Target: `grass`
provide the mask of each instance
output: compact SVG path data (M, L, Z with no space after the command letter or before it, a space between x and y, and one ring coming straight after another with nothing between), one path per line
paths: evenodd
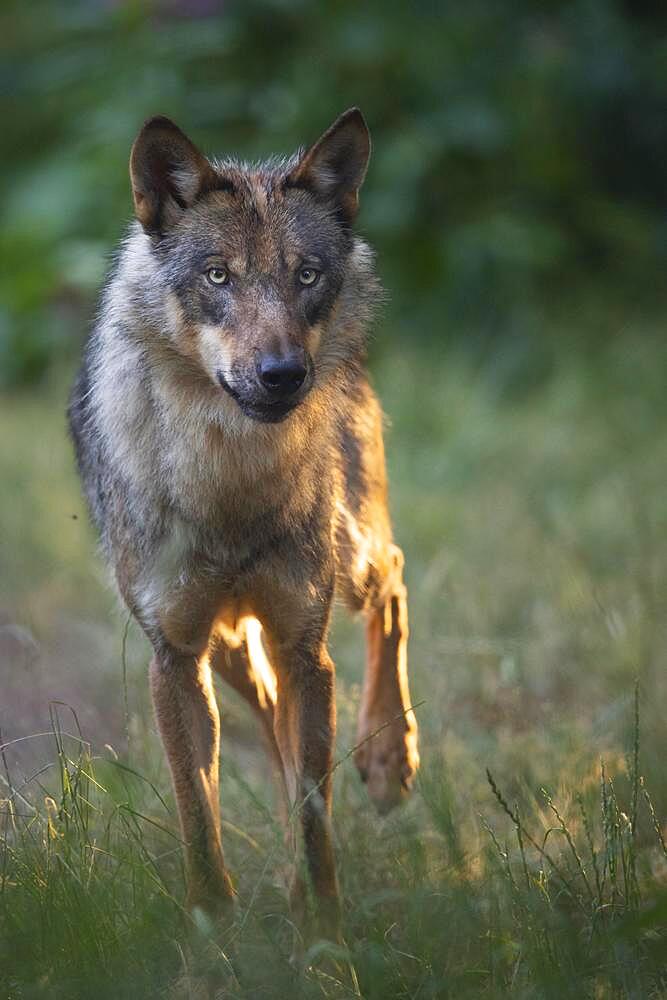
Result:
M396 534L406 550L411 604L413 698L420 706L423 767L415 796L406 808L382 821L371 812L350 759L362 658L360 626L337 619L332 646L338 669L339 736L334 823L342 882L348 951L363 997L667 998L667 780L664 767L665 652L667 407L663 398L665 351L658 328L631 322L590 359L566 349L540 385L517 385L500 351L476 359L400 347L376 357L375 378L392 421L387 436ZM145 641L115 608L94 552L60 419L63 385L57 378L41 392L0 399L2 566L0 577L0 727L0 996L12 999L169 996L192 960L187 942L203 940L182 908L183 872L172 794L148 703ZM235 925L206 946L204 958L222 996L270 998L354 995L349 979L320 971L297 976L288 962L291 932L281 876L287 861L252 723L241 704L223 690L222 792L225 846L239 895Z

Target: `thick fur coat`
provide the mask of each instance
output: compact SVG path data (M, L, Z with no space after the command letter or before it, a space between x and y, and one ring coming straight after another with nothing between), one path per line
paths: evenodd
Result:
M289 828L297 856L304 854L328 932L338 934L337 884L329 831L330 777L335 720L333 667L325 646L334 592L368 619L368 664L360 716L358 765L380 810L392 807L408 789L417 766L416 727L406 684L407 623L400 551L393 545L387 507L381 412L364 370L366 328L380 293L370 250L351 230L370 149L367 128L358 110L343 114L315 145L288 160L254 165L207 160L175 125L162 117L147 122L134 145L130 168L136 215L107 284L71 398L69 418L86 497L122 596L155 649L150 678L158 722L172 772L186 848L189 903L214 911L234 894L222 856L217 787L219 721L210 678L212 667L249 699L263 726L276 768L285 817L302 801L299 829ZM298 863L291 891L296 912L303 908L303 886Z

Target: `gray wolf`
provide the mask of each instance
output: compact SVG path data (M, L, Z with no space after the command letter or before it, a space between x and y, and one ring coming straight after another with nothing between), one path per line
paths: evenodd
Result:
M173 122L161 116L145 122L131 150L130 175L136 214L106 285L71 398L69 420L87 501L122 597L153 646L150 681L157 722L171 771L185 847L188 905L219 915L235 894L223 857L218 794L219 716L211 677L215 671L247 699L261 723L279 776L283 815L299 815L287 828L296 860L290 895L295 917L304 914L306 871L318 902L322 934L339 936L339 894L330 827L332 750L335 731L334 668L326 643L334 594L366 619L367 654L355 760L373 802L385 813L408 792L418 765L417 728L408 690L406 650L408 630L402 554L391 538L382 435L382 414L364 368L366 329L380 294L370 249L352 230L370 152L369 132L359 109L350 109L304 152L256 165L206 158Z

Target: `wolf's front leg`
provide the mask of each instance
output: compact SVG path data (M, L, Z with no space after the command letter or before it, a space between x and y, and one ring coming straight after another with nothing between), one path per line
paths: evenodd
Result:
M186 856L187 890L187 904L189 908L200 907L210 916L222 914L233 898L233 888L225 868L221 842L218 789L219 749L219 717L207 655L196 656L179 652L169 646L161 646L151 664L150 673L152 695L159 729L172 774Z
M400 802L411 789L419 763L417 723L412 709L408 684L407 661L408 621L406 589L402 581L403 555L398 547L391 545L388 554L388 567L384 590L378 596L367 617L367 662L358 727L359 746L355 754L355 760L372 800L381 814L385 814Z
M289 836L295 855L295 873L290 892L290 903L296 922L303 921L306 906L305 889L299 863L304 859L317 901L320 934L332 940L339 940L341 935L339 894L331 832L332 783L331 778L335 729L334 669L321 635L315 642L311 636L293 642L281 641L275 634L269 637L272 661L278 677L278 693L275 716L275 734L282 758L292 811Z

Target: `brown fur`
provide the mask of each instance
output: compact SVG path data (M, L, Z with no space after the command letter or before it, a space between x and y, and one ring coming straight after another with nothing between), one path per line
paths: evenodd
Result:
M346 113L309 151L286 163L256 168L207 161L173 123L158 118L146 124L132 150L131 173L138 221L105 298L72 399L70 418L84 484L122 595L152 641L151 687L158 725L172 774L186 852L189 905L215 911L235 894L223 858L218 801L219 716L210 673L217 672L247 700L261 723L278 776L282 817L298 816L287 828L297 861L290 899L297 916L306 904L298 859L304 858L318 901L325 934L339 935L339 898L330 827L332 758L335 730L334 668L326 646L334 593L367 619L367 660L355 760L381 813L397 804L409 789L418 764L417 729L407 684L407 608L400 550L393 543L388 512L381 411L363 369L365 323L376 291L368 250L350 231L369 153L368 132L358 111ZM278 406L261 381L261 364L275 358L298 358L304 377ZM299 285L302 269L321 269L313 290ZM220 288L211 287L210 268L229 277Z

